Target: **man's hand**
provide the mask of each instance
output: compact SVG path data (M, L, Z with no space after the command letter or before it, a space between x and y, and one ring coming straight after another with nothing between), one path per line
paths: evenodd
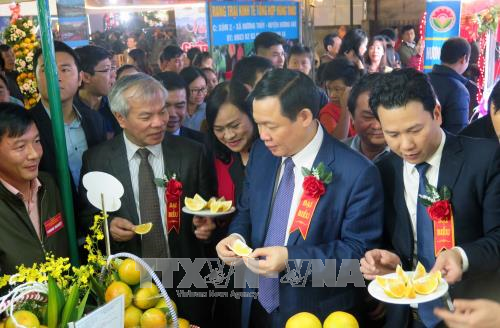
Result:
M463 272L462 269L462 259L461 255L459 251L455 249L450 249L444 251L440 253L436 260L435 264L431 271L431 272L440 270L443 276L443 277L449 284L453 284L461 280Z
M216 250L219 258L223 260L226 264L231 265L237 265L241 263L241 257L235 254L229 247L232 246L235 241L240 239L240 238L234 235L230 235L219 242L216 247Z
M500 316L497 315L500 311L500 304L489 300L480 299L478 300L461 300L457 299L454 301L455 311L451 313L447 310L436 308L434 311L435 315L444 320L447 326L451 328L495 328L500 327Z
M374 280L376 275L383 275L394 272L397 266L397 265L401 263L399 256L394 253L390 252L386 250L378 249L374 249L366 252L364 258L362 258L360 262L361 266L361 271L365 279L370 280Z
M135 235L134 229L135 225L127 219L119 217L116 217L111 220L110 225L110 231L111 237L114 241L121 242L125 242L131 240Z
M195 230L194 233L197 238L201 240L205 240L209 239L213 231L216 227L216 225L212 219L212 218L208 217L204 217L194 216L193 219L193 225L195 226Z
M269 275L283 271L286 267L286 263L288 259L288 251L286 247L282 246L274 246L270 247L258 248L252 252L248 258L242 258L248 268L255 273L261 275ZM258 258L266 258L259 261Z

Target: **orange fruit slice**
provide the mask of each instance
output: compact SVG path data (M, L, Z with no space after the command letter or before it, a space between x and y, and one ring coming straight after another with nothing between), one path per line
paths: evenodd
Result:
M193 198L186 197L184 201L185 205L189 210L194 211L200 211L207 205L207 201L204 200L200 195L196 194L195 195Z
M400 298L404 297L406 292L406 288L405 283L401 281L398 279L390 279L392 280L388 280L386 285L384 289L384 291L389 297L394 298Z
M413 275L412 280L416 280L423 277L427 274L425 268L419 261L416 267L415 271Z
M231 247L232 250L236 255L244 257L248 256L251 254L253 250L243 242L239 239L237 239L233 244Z
M408 277L400 265L397 265L396 272L398 279L399 279L406 284L407 283L409 279Z
M435 291L437 288L439 284L441 278L441 274L440 271L438 271L428 274L421 278L417 279L413 281L414 288L416 293L423 295L426 295L431 293Z
M134 228L134 232L141 235L146 234L150 231L153 225L151 222L147 223L138 225Z
M232 201L222 201L221 204L222 212L225 212L230 210L232 206Z
M410 282L408 282L406 286L405 297L408 298L412 299L416 298L416 293L412 283Z
M213 203L217 201L218 200L214 197L211 197L208 201L205 207L205 209L210 209Z
M211 204L210 208L210 212L215 213L222 212L221 202L217 201L215 201Z

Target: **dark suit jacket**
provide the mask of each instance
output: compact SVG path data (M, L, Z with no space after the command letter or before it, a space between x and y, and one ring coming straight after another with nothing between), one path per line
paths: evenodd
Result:
M193 197L196 192L206 199L212 194L209 184L206 159L201 145L185 138L166 135L162 143L163 155L165 163L165 172L175 173L178 179L183 185L183 197ZM87 172L98 171L109 173L115 177L123 184L125 192L121 199L122 207L117 211L110 214L114 217L123 217L135 224L139 224L138 213L133 192L123 134L119 134L112 139L85 152L83 157L82 176ZM182 213L180 231L178 235L173 229L167 237L172 258L204 258L204 244L195 237L192 224L192 215ZM179 307L181 317L186 317L193 323L201 326L209 321L210 305L205 302L209 298L191 297L177 298L175 292L169 292L170 297L174 298ZM82 208L80 222L85 235L92 221L92 216L99 211L88 203L84 187L80 184L80 201ZM119 242L111 241L112 253L123 252L128 252L141 256L141 244L140 235L126 242ZM182 266L179 275L174 274L174 288L183 276ZM185 203L182 197L181 206ZM205 288L202 292L209 292Z
M498 278L493 278L500 266L500 148L497 142L475 139L447 134L441 161L437 187L446 186L451 190L451 201L454 218L455 237L456 245L462 247L466 254L469 262L469 268L461 281L450 288L451 297L480 297L499 296ZM410 218L404 197L403 160L392 152L377 164L380 170L384 186L385 204L385 219L384 238L385 246L399 255L405 270L412 270L414 247L414 241ZM408 306L391 306L387 318L389 327L405 327L404 323L408 318Z
M56 159L54 139L52 129L51 120L46 111L41 101L37 105L30 110L32 114L40 134L40 138L43 149L43 155L41 159L39 169L49 173L58 181L56 166ZM98 113L84 107L77 107L78 110L81 116L81 123L86 137L88 149L106 140L104 125L104 122ZM73 180L70 175L74 197L76 194L76 188Z
M181 125L180 132L180 136L193 140L197 142L205 145L206 143L206 139L205 134L202 133L198 131L182 126Z
M289 236L287 247L289 260L300 259L335 259L338 269L343 259L361 259L367 250L378 246L383 226L383 197L380 177L375 166L362 156L325 133L319 152L314 161L314 167L322 161L333 174L333 181L326 186L326 192L321 198L315 210L307 236L305 241L297 230ZM254 143L246 170L246 178L237 214L230 227L229 233L239 233L245 238L249 246L253 248L263 247L270 218L274 186L282 159L273 155L260 140ZM323 321L332 311L341 310L360 315L358 307L360 302L358 291L349 284L343 288L334 288L330 287L314 288L309 280L304 288L296 288L289 284L280 283L280 301L279 312L275 314L276 326L283 327L288 318L297 312L306 311L316 314ZM247 328L251 307L252 299L247 297L243 299L242 314L242 326Z
M498 137L493 125L493 123L490 114L478 119L473 122L460 132L460 136L461 135L478 138L492 139L497 141Z
M443 129L452 133L457 133L467 125L469 114L469 106L470 96L466 86L468 80L449 67L442 65L434 65L432 72L429 73L430 80L442 107L442 127Z

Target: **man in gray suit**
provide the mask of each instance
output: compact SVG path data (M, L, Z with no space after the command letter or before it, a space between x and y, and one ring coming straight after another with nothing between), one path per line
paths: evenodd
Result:
M205 257L203 241L209 239L215 226L211 219L194 217L181 212L184 197L193 197L196 192L205 197L211 196L207 162L201 145L181 137L174 137L165 133L169 116L166 106L167 92L160 82L145 74L138 74L125 77L117 82L109 95L111 109L124 131L112 139L89 150L83 156L82 175L91 171L101 171L113 175L123 184L125 192L121 199L122 207L109 219L112 253L124 251L148 258L188 258L192 259ZM179 315L200 326L206 326L210 319L210 306L208 298L184 297L177 298L176 287L185 272L181 270L173 275L174 289L170 294L179 306ZM166 214L167 204L172 202L171 194L167 194L167 186L155 186L155 179L174 174L182 186L182 194L179 199L177 211L168 211L179 214L178 221ZM98 211L87 202L84 189L80 189L82 208L81 224L85 228L89 228L93 215ZM140 236L134 233L135 225L149 222L153 223L152 229L148 234Z

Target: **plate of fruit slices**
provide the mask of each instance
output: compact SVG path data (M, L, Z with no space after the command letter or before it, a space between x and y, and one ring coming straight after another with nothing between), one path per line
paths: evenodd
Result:
M231 201L225 200L224 197L218 198L212 197L207 201L197 194L192 198L186 197L184 200L184 205L185 205L182 209L183 212L189 214L206 217L216 217L231 214L236 210Z
M394 304L406 305L424 303L440 298L447 292L449 287L447 283L441 276L441 272L426 273L425 268L419 263L415 271L404 272L398 264L396 272L376 277L368 286L368 292L375 298L383 302Z

